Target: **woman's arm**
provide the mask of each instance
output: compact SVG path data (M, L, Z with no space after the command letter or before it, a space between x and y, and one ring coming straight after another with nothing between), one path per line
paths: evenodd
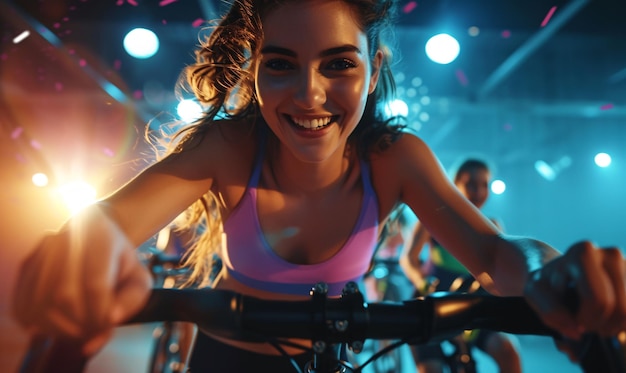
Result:
M14 289L12 309L15 319L28 330L54 335L78 337L91 340L134 313L144 304L151 287L151 276L137 257L134 249L168 223L189 205L211 188L213 171L210 166L216 158L205 143L189 151L171 156L151 166L106 199L74 215L57 231L46 234L23 263Z
M470 271L487 290L500 295L522 295L530 272L539 268L548 261L560 255L555 249L544 243L534 239L510 237L505 235L469 201L464 197L449 179L435 156L425 143L414 135L406 134L397 141L389 150L389 167L397 169L388 171L390 175L395 173L401 200L413 209L423 227Z
M447 249L462 262L487 290L500 295L524 295L546 324L558 330L567 336L578 337L586 330L606 335L615 335L618 331L626 330L626 262L620 249L615 247L601 248L588 241L579 242L561 253L547 244L535 239L504 234L472 204L465 199L448 179L438 161L427 146L414 135L405 135L390 148L389 156L395 161L388 162L386 166L393 167L384 174L392 180L394 174L399 181L400 199L411 207L427 230ZM574 310L568 304L568 298L578 303Z

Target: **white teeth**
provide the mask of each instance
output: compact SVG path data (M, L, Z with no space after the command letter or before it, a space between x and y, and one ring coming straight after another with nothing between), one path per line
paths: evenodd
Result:
M320 118L312 119L305 119L292 117L293 122L302 127L309 129L317 129L322 127L330 123L331 119L331 117Z

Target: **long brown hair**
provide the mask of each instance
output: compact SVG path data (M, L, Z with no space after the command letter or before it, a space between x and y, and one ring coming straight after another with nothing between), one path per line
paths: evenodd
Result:
M166 153L181 152L198 144L210 126L219 121L248 121L255 124L255 128L266 125L260 116L254 81L253 63L259 52L263 36L262 22L265 16L274 9L292 1L321 1L317 0L234 0L226 14L213 26L209 27L210 33L201 39L195 54L195 62L184 69L180 77L177 92L180 97L189 92L207 109L201 118L172 136ZM385 115L384 105L395 96L395 82L390 68L394 9L394 0L342 0L349 4L367 37L372 59L378 50L385 52L377 89L368 97L362 119L348 140L362 158L367 159L370 152L382 151L400 135L404 126L402 120ZM223 205L219 196L208 190L205 195L188 208L184 215L185 219L177 219L180 229L191 229L197 233L185 256L185 264L193 268L190 282L205 284L205 277L211 270L213 255L223 242L223 231L220 211Z

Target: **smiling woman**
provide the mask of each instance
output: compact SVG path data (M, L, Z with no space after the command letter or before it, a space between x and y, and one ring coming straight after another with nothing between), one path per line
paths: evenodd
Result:
M24 263L14 294L13 312L20 323L31 330L83 339L85 353L93 353L104 344L113 328L144 306L151 287L150 275L133 250L179 216L182 229L190 229L196 237L184 260L192 269L190 282L266 299L306 299L316 282L328 283L328 296L340 297L342 286L351 281L360 282L367 271L383 225L397 205L406 204L433 235L490 291L500 295L525 295L547 323L572 338L587 330L607 333L626 327L624 273L621 254L616 248L601 249L588 242L576 244L564 256L543 242L534 239L505 236L469 202L447 178L437 158L421 139L404 129L402 118L386 117L385 105L393 99L394 85L387 48L381 36L394 17L392 0L237 0L196 52L196 62L185 69L182 82L207 109L203 116L173 136L168 152L114 193L76 215L57 232L46 236ZM311 341L290 341L281 347L266 341L245 342L203 332L198 335L190 365L192 371L230 372L254 371L263 366L280 373L304 366L311 358ZM581 300L579 313L573 316L560 302L563 292L573 283ZM214 255L223 265L217 278L210 276ZM346 359L345 351L338 351L338 357Z

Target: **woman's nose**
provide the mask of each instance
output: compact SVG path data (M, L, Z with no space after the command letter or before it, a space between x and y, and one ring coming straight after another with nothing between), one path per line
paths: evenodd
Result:
M297 87L293 99L296 104L302 108L307 109L315 108L325 103L326 99L326 93L324 85L323 78L318 71L312 69L302 73L298 80Z

